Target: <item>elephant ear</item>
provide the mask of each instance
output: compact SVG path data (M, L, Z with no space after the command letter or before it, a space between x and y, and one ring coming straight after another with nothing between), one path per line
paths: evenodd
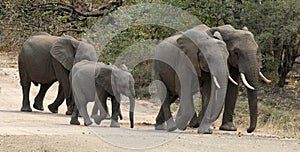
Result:
M226 44L222 41L211 38L205 31L200 31L192 29L190 30L189 30L182 34L184 35L194 43L194 45L196 45L199 51L198 55L199 55L200 66L202 70L206 71L207 72L213 72L209 70L209 67L208 62L213 62L211 61L213 58L217 58L216 55L222 57L226 57L225 61L227 61L228 53L226 49ZM221 52L227 54L217 54L214 52L216 47L217 48L223 50L225 50ZM217 38L222 39L222 37L219 32L218 34L216 31Z
M64 66L64 68L65 68L70 71L72 68L75 56L76 51L75 51L79 44L79 40L78 42L76 39L68 37L61 37L54 43L50 51L50 53L53 57L54 58Z
M222 36L223 39L227 46L228 51L230 51L234 49L236 44L235 45L236 39L237 38L239 38L236 35L236 29L230 25L222 25L224 26L214 27L210 29L209 30L210 33L214 34L215 32L219 32Z
M112 84L112 76L113 72L112 74L113 68L112 70L111 66L106 65L102 64L98 64L96 69L97 69L96 75L95 77L96 81L95 79L96 86L100 85L102 87L108 92L112 95L113 95Z
M223 39L221 35L217 30L213 35L214 38L219 40L223 41Z
M199 59L199 52L198 47L194 44L192 40L190 40L187 36L183 35L176 40L179 48L181 49L190 60L192 63L196 71L198 76L201 76L201 69L200 65L206 65L202 63L199 64L199 60L201 62L205 62L205 60L203 59ZM205 70L204 68L203 70Z
M95 49L93 45L89 44L88 42L80 41L79 40L79 44L77 48L75 57L73 65L74 64L75 64L83 60L94 61L96 62L98 60L98 56Z
M235 30L231 25L222 25L224 26L214 27L208 30L212 33L212 34L216 32L217 31L221 34L223 39L225 42L231 39L233 34L234 34Z

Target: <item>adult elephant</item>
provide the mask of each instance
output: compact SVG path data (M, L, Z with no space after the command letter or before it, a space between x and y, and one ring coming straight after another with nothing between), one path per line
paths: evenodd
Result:
M32 82L36 85L41 84L39 92L35 98L35 103L34 101L33 107L38 110L44 110L43 105L43 101L45 94L48 89L54 82L58 81L59 83L58 95L54 102L48 106L49 110L54 113L57 113L59 107L65 99L68 107L66 114L72 114L74 104L71 97L71 92L69 80L69 73L73 65L74 64L84 59L92 61L97 61L98 57L93 46L83 41L79 41L71 37L59 37L50 35L44 32L41 32L31 37L25 41L19 54L18 59L19 72L23 95L23 99L21 111L30 112L32 111L30 104L29 98L29 94L31 83Z
M154 78L163 82L166 87L167 92L165 96L160 93L160 98L163 102L159 112L156 118L155 130L167 129L169 131L175 130L177 128L184 130L188 123L195 114L195 110L193 102L193 94L199 91L199 83L201 88L201 92L203 96L210 99L210 104L203 104L202 111L203 115L198 132L201 133L211 133L210 127L210 123L216 120L220 113L224 102L229 74L227 64L228 52L226 49L226 45L223 41L213 38L203 31L191 29L183 33L168 38L163 41L157 46L153 63ZM170 112L170 104L174 102L178 98L180 98L180 104L175 123ZM207 82L212 85L203 85L203 82ZM220 35L217 31L214 35Z
M258 46L254 38L253 33L249 32L247 28L243 28L242 30L238 30L234 28L230 25L226 25L217 27L209 28L203 28L203 24L193 29L204 31L203 30L211 33L219 32L221 35L226 45L229 52L228 65L229 63L229 71L231 76L235 81L239 82L240 78L245 86L247 87L248 102L250 111L250 126L247 130L248 134L254 131L256 127L257 123L257 95L259 79L260 75L265 82L270 83L271 81L265 78L260 71L257 56ZM237 129L233 123L233 116L238 93L238 86L232 83L228 83L225 101L225 107L223 115L222 125L220 126L220 130L232 131L236 131Z

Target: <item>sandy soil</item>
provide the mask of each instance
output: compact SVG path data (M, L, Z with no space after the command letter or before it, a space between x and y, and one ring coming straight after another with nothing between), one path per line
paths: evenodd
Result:
M17 66L15 57L7 57L1 53L0 62L0 152L5 151L42 151L46 152L59 151L135 151L139 150L148 151L197 151L201 150L208 151L224 151L224 150L249 152L254 151L280 152L287 151L287 152L300 151L300 140L288 139L260 133L247 134L245 130L241 130L236 132L223 132L215 129L213 135L198 135L196 129L189 129L185 131L181 131L177 130L173 132L155 131L153 125L159 107L154 103L142 100L137 100L135 116L135 128L129 129L128 110L128 101L124 100L121 108L125 119L121 121L121 128L109 128L109 120L104 121L100 126L94 124L90 127L69 125L70 117L65 115L66 106L65 103L60 107L58 114L51 114L46 106L51 103L56 96L57 84L50 88L45 98L44 105L45 111L38 111L34 109L31 113L20 112L22 97L21 88L19 84L19 79ZM32 102L39 88L32 85L31 90L31 100ZM79 120L83 123L82 119Z

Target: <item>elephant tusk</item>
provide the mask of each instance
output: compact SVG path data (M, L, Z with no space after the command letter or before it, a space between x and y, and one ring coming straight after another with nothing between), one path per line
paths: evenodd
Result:
M213 75L213 79L216 86L220 89L221 88L218 82L216 77L214 76Z
M229 75L228 77L231 82L236 85L238 85L238 83L237 82L233 80L233 78Z
M242 82L244 83L246 87L252 90L255 90L255 88L250 85L247 81L245 77L244 73L239 74L241 75Z
M272 81L266 78L262 73L263 72L259 72L260 77L264 80L264 82L269 83L273 82Z

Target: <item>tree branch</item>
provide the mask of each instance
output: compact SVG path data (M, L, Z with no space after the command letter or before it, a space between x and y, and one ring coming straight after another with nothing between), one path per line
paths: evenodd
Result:
M60 10L72 13L78 14L79 16L88 17L100 17L105 15L111 11L122 5L122 0L116 1L113 0L106 4L101 5L98 9L100 11L96 12L81 12L79 9L72 5L63 3L61 2L50 2L43 4L39 4L41 5L34 6L30 9L31 11L37 9L48 10L51 8L53 9L54 7L56 10ZM58 8L55 8L56 6ZM110 11L107 11L108 10Z
M66 29L58 31L58 33L64 33L70 31L80 33L85 32L85 30L75 29Z

